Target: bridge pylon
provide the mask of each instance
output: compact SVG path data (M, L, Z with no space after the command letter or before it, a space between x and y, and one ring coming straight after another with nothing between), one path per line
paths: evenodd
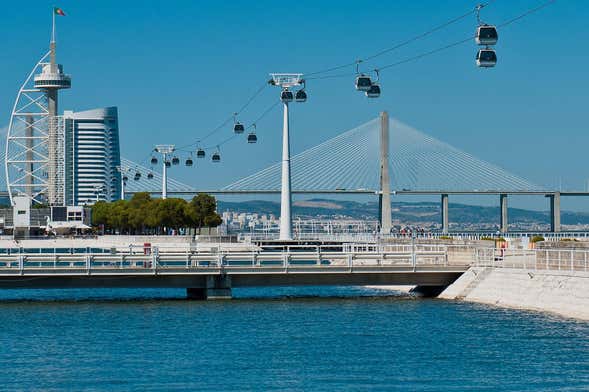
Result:
M391 207L391 189L389 169L389 119L388 112L384 111L380 113L380 164L380 181L379 204L379 219L381 231L382 234L390 234L392 226Z

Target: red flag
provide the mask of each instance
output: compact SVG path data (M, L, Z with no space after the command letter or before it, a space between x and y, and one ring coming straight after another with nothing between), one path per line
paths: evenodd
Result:
M56 7L54 8L54 12L56 15L65 16L66 16L65 12L60 8Z

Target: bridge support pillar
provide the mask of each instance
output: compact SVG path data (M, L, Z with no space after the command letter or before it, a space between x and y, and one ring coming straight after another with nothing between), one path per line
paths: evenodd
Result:
M392 226L391 205L391 190L389 170L389 119L388 112L384 111L380 113L381 122L380 145L380 183L379 206L379 216L381 231L382 234L390 234Z
M560 192L556 192L549 196L550 200L550 218L551 216L550 225L551 231L556 233L561 231L561 224L560 201Z
M508 231L508 203L507 194L500 194L500 232L503 233L507 233Z
M444 234L448 234L449 230L449 199L448 194L442 194L441 197L441 215L442 233Z
M232 299L231 278L226 275L217 275L215 276L206 276L206 287L198 288L187 288L187 298L194 300L205 300Z

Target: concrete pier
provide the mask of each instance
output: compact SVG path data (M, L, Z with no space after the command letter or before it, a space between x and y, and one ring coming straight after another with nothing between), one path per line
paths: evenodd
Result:
M448 194L442 194L441 197L441 215L442 233L444 234L448 234L449 230L449 218L448 214L449 210L449 203Z
M500 194L500 232L503 233L507 233L508 231L508 207L507 194Z
M560 192L556 192L552 195L549 195L550 201L551 231L554 232L561 232L561 224L560 201Z
M194 300L207 300L230 299L232 298L231 277L226 275L221 275L217 276L207 276L205 282L205 287L187 288L187 298Z

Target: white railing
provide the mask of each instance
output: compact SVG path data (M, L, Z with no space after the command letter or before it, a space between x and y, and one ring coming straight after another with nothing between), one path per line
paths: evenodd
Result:
M343 241L350 241L377 242L381 240L392 239L410 239L414 237L418 239L445 240L468 240L472 241L501 239L515 239L539 237L543 237L545 241L554 242L566 239L589 239L589 232L561 232L557 233L551 232L519 232L499 233L490 231L456 232L447 233L435 232L397 233L383 234L374 232L327 233L315 232L294 232L294 240ZM248 242L254 241L275 240L279 239L279 232L263 232L261 233L241 233L237 234L238 240Z
M493 249L495 248L484 249L480 248L475 250L475 260L474 265L479 266L486 266L498 268L516 268L534 270L567 271L572 271L589 272L589 250L579 249L540 249L528 250L506 249Z
M449 265L447 251L443 249L413 249L409 251L404 248L385 247L377 250L373 249L362 250L358 249L343 251L332 246L311 246L293 245L288 247L280 246L238 251L220 250L203 252L190 250L178 251L162 251L156 247L149 252L135 254L131 253L63 253L37 253L33 254L21 253L0 255L0 275L9 275L31 273L41 274L64 273L84 273L88 274L100 272L117 273L162 273L168 271L200 272L239 269L245 268L254 272L258 270L273 270L280 268L287 272L289 268L309 268L328 273L330 269L335 269L359 267L372 269L376 272L392 267L401 267L407 270L415 270L420 267L444 267Z
M395 266L466 266L470 265L501 268L517 268L533 270L568 271L578 271L589 272L589 249L502 249L465 245L426 244L413 242L408 244L373 243L369 242L313 245L295 244L275 244L260 246L241 244L234 248L214 246L207 249L168 247L135 247L104 249L83 248L41 249L37 252L28 252L24 249L4 249L0 254L0 273L31 270L83 270L88 272L95 270L133 270L137 271L183 269L213 269L239 267L264 268L271 267L311 267L316 266L324 268L348 266L378 267Z

